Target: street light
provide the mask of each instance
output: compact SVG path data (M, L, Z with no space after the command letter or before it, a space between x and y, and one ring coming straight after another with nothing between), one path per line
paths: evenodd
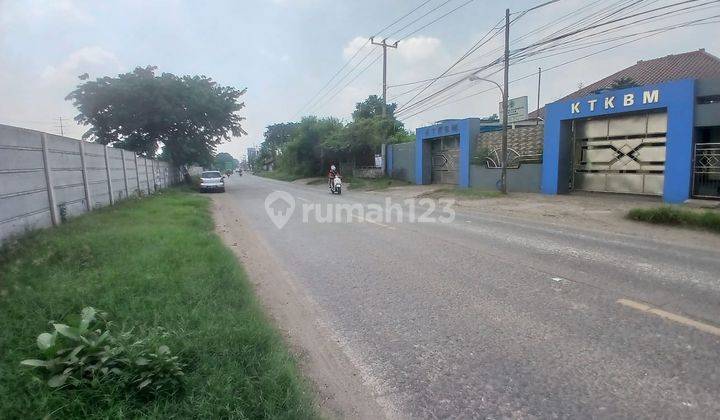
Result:
M502 99L503 116L502 123L502 132L501 155L501 192L506 195L507 191L507 124L508 102L505 95L505 91L499 83L489 79L479 77L474 74L468 77L468 81L485 81L494 84L500 91Z

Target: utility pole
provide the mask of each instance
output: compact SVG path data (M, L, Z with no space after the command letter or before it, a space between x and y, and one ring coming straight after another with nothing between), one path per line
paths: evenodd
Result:
M378 45L383 47L383 103L382 116L386 118L387 112L387 48L397 48L398 42L393 43L395 44L387 44L387 39L383 39L382 43L378 43L374 41L374 37L371 37L370 40L372 45Z
M509 56L509 50L510 34L509 30L510 24L510 10L506 8L505 27L505 40L504 63L504 85L503 94L502 143L501 147L502 157L501 180L501 191L503 194L507 194L507 159L508 113L508 100Z
M59 117L59 123L60 135L63 136L64 136L63 124L62 117Z
M537 102L536 113L537 111L536 125L539 125L540 117L539 111L540 107L540 99L541 79L541 67L538 67L538 79L537 98Z

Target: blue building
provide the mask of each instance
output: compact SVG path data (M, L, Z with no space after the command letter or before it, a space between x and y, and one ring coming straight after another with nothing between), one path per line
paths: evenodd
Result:
M603 79L559 101L547 105L537 114L544 117L545 126L543 152L542 193L554 194L582 191L640 194L662 196L665 202L680 203L690 198L720 198L720 59L702 50L643 61ZM642 84L619 90L616 85L624 81L627 85Z
M468 187L470 183L470 169L471 149L475 139L479 133L500 130L501 126L496 122L485 122L478 118L467 118L463 119L453 119L440 121L436 124L416 129L414 180L416 184L428 184L432 183L453 184L462 187Z
M508 129L508 191L539 192L552 195L580 191L638 194L660 196L667 202L679 203L691 198L720 199L720 59L702 50L639 62L573 93L530 114L528 121L519 123ZM388 173L392 176L421 184L437 183L485 189L495 189L500 178L501 125L475 118L444 120L416 130L416 142L389 146L388 151Z

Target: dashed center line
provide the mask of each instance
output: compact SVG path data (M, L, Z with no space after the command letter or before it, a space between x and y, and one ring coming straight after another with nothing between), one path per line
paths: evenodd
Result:
M616 303L644 312L649 313L674 322L695 328L701 331L720 336L720 328L709 324L705 323L680 315L657 308L644 303L639 302L627 299L618 299Z

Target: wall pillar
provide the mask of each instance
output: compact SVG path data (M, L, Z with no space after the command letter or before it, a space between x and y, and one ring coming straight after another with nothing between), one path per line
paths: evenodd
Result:
M104 157L107 180L107 183L109 195L109 205L113 205L115 201L112 182L109 157L108 156L108 147L104 145Z
M45 178L47 188L48 200L52 224L56 225L60 224L60 220L55 198L52 171L49 159L49 153L46 134L42 132L41 137L42 153Z
M84 192L86 204L86 208L88 212L92 210L91 194L90 191L87 172L86 162L85 149L84 145L85 141L80 138L79 144L81 163L83 184L84 188Z

